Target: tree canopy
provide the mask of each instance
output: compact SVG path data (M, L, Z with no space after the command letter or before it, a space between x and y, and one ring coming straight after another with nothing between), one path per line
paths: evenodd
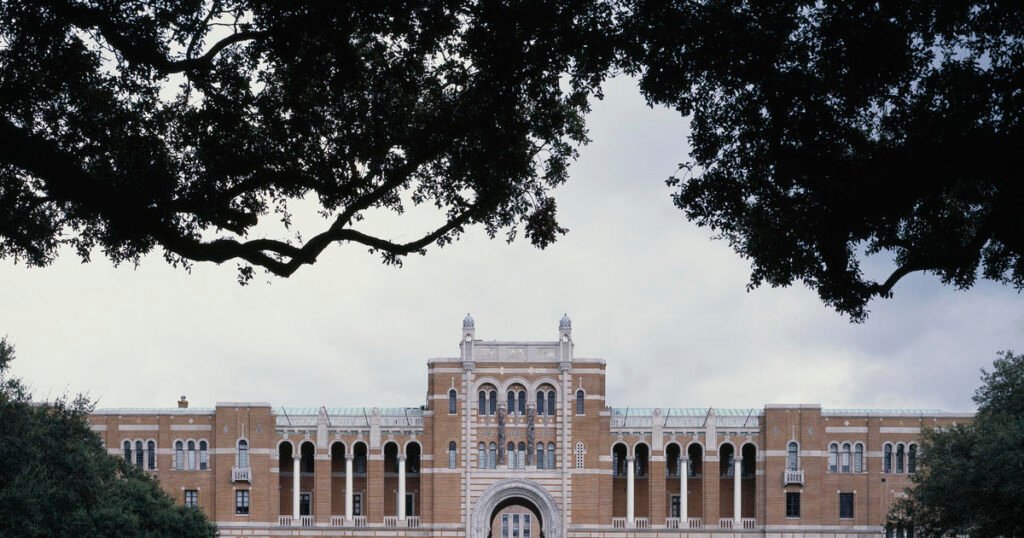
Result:
M567 179L567 168L586 139L585 116L606 75L623 71L636 76L649 103L671 107L691 119L690 154L670 181L676 205L693 221L716 231L753 264L749 286L805 284L836 310L862 321L872 298L890 297L901 278L922 270L964 290L980 276L1024 290L1024 221L1018 217L1023 200L1024 6L1014 1L851 2L834 0L779 3L722 2L711 0L405 0L398 2L254 2L250 0L190 0L179 2L80 0L0 1L0 256L45 266L67 245L85 259L98 248L115 262L132 261L157 248L173 263L238 261L243 283L257 267L287 277L336 242L362 245L393 264L432 245L446 245L472 224L512 241L519 233L543 248L563 234L550 190ZM289 227L295 200L315 201L325 225L308 237ZM409 227L400 240L367 231L365 217L391 213ZM414 205L433 206L442 217L436 227L417 229L401 216Z
M969 535L978 538L1014 537L1024 536L1024 506L1019 499L1024 487L1024 354L1000 353L991 372L983 372L983 384L976 392L974 400L978 405L978 414L973 422L925 432L918 462L918 471L912 478L914 486L889 516L891 523L913 527L916 535L930 537Z
M798 280L816 290L824 303L860 321L871 298L890 296L899 279L918 270L937 274L945 284L969 289L979 275L1024 290L1024 177L1024 5L1011 1L874 2L837 0L766 3L685 0L670 2L632 0L626 27L629 69L641 78L641 91L651 103L668 105L692 117L691 156L668 183L677 188L673 199L690 220L716 231L753 264L750 285L787 286ZM891 271L862 263L867 255L890 254L896 265Z
M14 350L4 339L0 339L0 461L5 462L0 468L0 528L5 536L46 537L94 536L99 537L148 536L213 537L217 531L200 510L176 506L155 480L139 469L118 457L108 455L97 435L91 431L86 419L92 408L86 397L62 398L46 403L31 403L31 394L20 380L9 375L10 362L14 359Z
M286 277L335 242L357 243L382 254L387 262L454 240L468 225L482 225L490 235L523 233L540 248L563 234L549 190L566 180L567 165L586 136L583 118L613 59L610 6L596 1L491 2L464 0L405 0L397 2L254 2L247 0L128 1L30 0L0 2L0 249L0 255L35 265L48 265L66 244L85 259L97 248L116 262L135 261L158 246L172 263L240 261L244 282L256 266ZM371 211L401 214L411 205L434 205L444 217L433 229L404 231L401 242L360 230L359 222ZM287 204L299 199L315 200L328 223L310 238L291 230L273 236L264 217L275 214L286 227L293 223Z

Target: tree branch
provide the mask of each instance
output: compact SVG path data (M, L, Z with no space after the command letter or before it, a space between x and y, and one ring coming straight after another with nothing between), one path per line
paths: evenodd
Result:
M224 49L234 44L267 36L267 32L259 31L244 31L235 33L215 43L207 52L200 56L178 60L172 60L166 57L157 43L134 40L122 35L109 13L70 3L64 0L36 0L38 5L48 8L74 26L84 29L96 28L105 40L127 60L132 64L146 65L166 74L178 73L208 67L216 56Z

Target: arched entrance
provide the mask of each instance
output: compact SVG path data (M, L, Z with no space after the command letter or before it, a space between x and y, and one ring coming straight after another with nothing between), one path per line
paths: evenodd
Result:
M544 488L535 482L522 479L506 479L496 483L486 490L477 501L473 509L471 532L470 538L501 538L497 536L491 536L491 530L498 513L510 506L518 505L525 508L536 517L540 527L539 535L531 538L563 538L560 513L554 500Z

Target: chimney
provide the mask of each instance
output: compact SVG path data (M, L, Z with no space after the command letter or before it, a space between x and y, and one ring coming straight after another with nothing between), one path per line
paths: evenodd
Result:
M178 408L188 408L188 400L187 400L185 395L182 395L178 401Z

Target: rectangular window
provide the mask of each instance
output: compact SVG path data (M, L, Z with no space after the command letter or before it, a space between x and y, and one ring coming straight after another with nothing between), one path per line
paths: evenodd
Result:
M520 514L512 514L512 533L511 538L520 538Z
M839 517L845 519L854 518L854 493L839 493Z
M800 518L800 492L786 492L786 518Z
M407 516L416 516L415 507L414 494L407 492L405 500L405 508Z
M243 515L249 515L250 498L250 494L249 490L236 490L236 514Z
M362 493L353 493L353 516L362 516Z
M502 531L501 529L502 538L509 538L509 514L503 514L502 517Z
M672 495L670 502L670 517L676 518L680 517L680 495Z
M198 508L198 490L185 490L184 499L184 503L185 507L192 508Z
M523 531L522 538L531 538L531 518L530 514L523 514Z
M306 516L311 515L311 493L300 493L300 515L304 515Z

